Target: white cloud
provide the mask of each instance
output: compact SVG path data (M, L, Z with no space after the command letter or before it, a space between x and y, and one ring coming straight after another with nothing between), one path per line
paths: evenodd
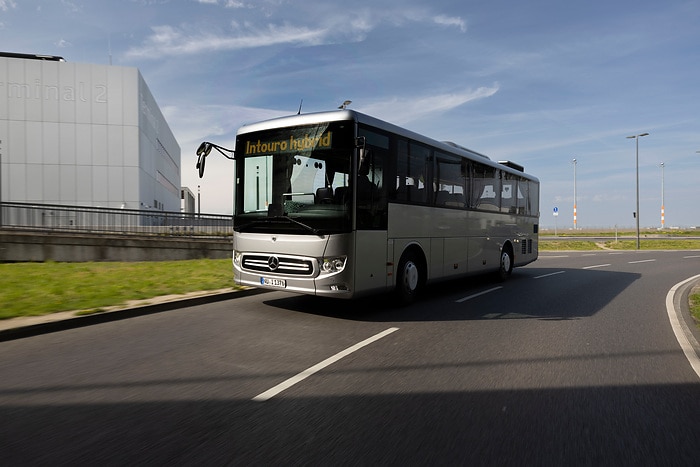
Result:
M11 8L16 8L16 3L12 0L0 0L0 10L3 11L7 11Z
M458 17L451 17L444 15L438 15L433 18L433 21L437 24L447 26L455 26L459 28L462 32L466 32L467 28L466 23L462 18Z
M180 144L184 146L188 145L196 147L204 138L223 139L228 141L212 141L224 146L234 139L236 130L244 124L278 117L290 113L277 110L231 105L171 105L162 107L163 115L171 128Z
M152 28L153 33L141 47L133 48L126 52L126 56L134 58L138 57L145 58L166 55L177 55L230 50L238 50L282 44L294 44L317 45L327 40L329 36L329 29L312 29L305 27L298 27L286 24L281 26L271 24L256 32L252 31L238 36L227 36L210 33L195 35L189 35L179 29L169 26L156 26Z
M363 41L367 38L368 33L376 29L383 23L396 27L402 26L407 22L414 23L425 22L427 17L432 24L459 28L462 32L466 31L466 23L462 18L443 15L431 16L427 11L414 9L381 11L375 8L354 11L349 15L339 12L328 13L316 7L310 15L300 15L301 21L261 24L245 19L230 19L231 30L227 33L218 32L192 32L187 25L177 27L170 25L151 26L152 34L146 37L142 45L131 49L126 53L127 57L150 57L248 49L285 44L310 46ZM236 9L251 7L239 0L227 0L224 7ZM214 3L214 0L197 0L201 3Z
M476 89L469 89L456 93L449 93L416 97L395 97L363 106L359 110L397 124L404 124L432 114L443 113L460 106L471 101L490 97L497 93L499 89L498 83L490 87L480 87Z
M81 11L81 8L72 1L65 0L61 0L61 4L66 7L69 11L74 13L77 12Z

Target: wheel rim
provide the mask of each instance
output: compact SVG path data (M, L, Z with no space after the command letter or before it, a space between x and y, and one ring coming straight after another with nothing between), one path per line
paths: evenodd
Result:
M405 290L410 293L413 293L416 289L418 285L418 277L419 279L418 269L414 262L408 261L404 267L403 276L403 281Z
M502 254L501 264L502 266L502 270L506 273L508 273L511 269L511 260L510 256L505 250Z

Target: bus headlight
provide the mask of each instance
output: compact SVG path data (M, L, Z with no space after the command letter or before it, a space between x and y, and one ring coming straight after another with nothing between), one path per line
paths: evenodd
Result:
M343 271L345 267L347 256L341 256L339 257L322 258L321 267L321 272L327 274L337 273Z
M241 252L233 250L233 262L236 266L240 267L241 261Z

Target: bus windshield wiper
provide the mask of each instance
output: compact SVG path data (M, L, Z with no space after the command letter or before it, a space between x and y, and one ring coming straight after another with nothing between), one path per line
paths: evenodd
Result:
M275 216L268 219L275 220L288 220L318 236L323 237L319 230L304 223L294 218L286 216Z
M296 219L286 216L271 216L251 221L237 228L242 231L251 226L259 224L268 224L274 221L288 221L293 223L303 228L320 237L324 236L319 230L304 223Z

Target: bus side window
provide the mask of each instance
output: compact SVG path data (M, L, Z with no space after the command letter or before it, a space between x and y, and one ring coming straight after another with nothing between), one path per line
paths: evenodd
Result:
M473 200L472 207L476 209L492 211L496 211L500 210L500 180L498 179L499 171L492 167L479 164L474 166L472 187L473 191L472 200Z
M369 129L361 128L360 135L365 137L367 154L367 175L359 174L355 186L357 193L357 228L366 230L381 229L386 229L388 220L387 199L387 192L384 178L387 173L386 167L389 156L389 136Z
M517 196L516 198L517 183L516 178L512 175L507 173L503 173L503 177L501 191L501 211L505 213L515 213L517 205Z
M447 154L435 152L435 159L434 179L435 183L435 205L440 206L453 207L462 208L466 206L466 196L465 192L466 178L466 173L459 158Z
M528 181L528 209L526 213L527 215L538 216L540 215L539 200L539 183L535 181Z

